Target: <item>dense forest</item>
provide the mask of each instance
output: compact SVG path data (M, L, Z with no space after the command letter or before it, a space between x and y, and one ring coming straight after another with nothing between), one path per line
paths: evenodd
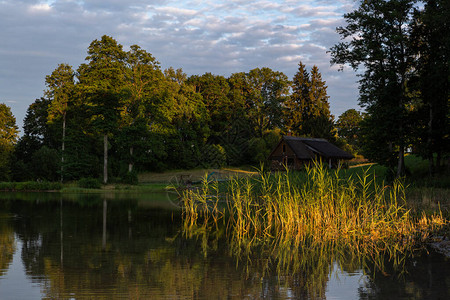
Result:
M105 35L89 45L85 62L75 70L72 66L62 63L45 78L46 91L29 106L24 122L23 135L19 138L14 116L5 104L0 104L0 180L9 181L37 180L66 181L87 177L101 177L105 183L112 179L132 180L137 172L231 165L256 164L263 163L282 134L325 138L354 154L361 154L371 160L388 166L400 176L405 174L403 159L406 150L410 150L430 161L430 172L437 171L449 158L449 89L450 71L449 2L442 0L427 0L420 8L411 0L364 1L357 10L344 16L348 26L336 29L343 40L330 50L333 64L349 65L355 69L361 68L360 103L366 112L349 109L336 119L330 113L326 84L317 66L309 68L299 61L295 76L290 80L284 73L267 68L258 68L226 77L209 73L188 76L180 69L162 69L153 55L135 44L126 51L114 38Z

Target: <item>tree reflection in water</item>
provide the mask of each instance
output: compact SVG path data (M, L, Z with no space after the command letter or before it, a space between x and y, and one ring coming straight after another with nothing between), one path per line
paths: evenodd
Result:
M9 223L9 218L10 218L7 214L0 212L0 278L5 274L8 268L12 261L16 248L14 235L14 231L12 227Z

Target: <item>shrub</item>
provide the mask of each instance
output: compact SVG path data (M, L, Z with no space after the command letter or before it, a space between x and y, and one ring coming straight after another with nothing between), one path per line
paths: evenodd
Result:
M78 186L82 188L95 189L100 189L101 187L101 183L98 179L92 178L81 178L78 182Z
M136 172L134 171L130 172L127 172L122 176L121 181L122 183L135 185L138 184L138 177Z

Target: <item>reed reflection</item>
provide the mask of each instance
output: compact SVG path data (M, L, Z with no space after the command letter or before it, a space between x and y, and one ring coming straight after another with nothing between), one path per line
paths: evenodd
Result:
M213 249L219 237L225 237L229 254L236 259L237 264L257 266L260 273L269 275L273 273L282 281L290 280L310 298L324 297L326 283L334 262L351 271L361 269L372 274L386 274L386 262L399 275L404 272L405 262L423 247L423 241L435 230L448 223L440 214L412 216L405 204L405 190L401 181L396 181L390 186L380 184L366 172L356 179L341 177L339 171L331 172L318 164L302 173L291 174L287 172L273 174L261 172L257 179L232 179L227 185L204 180L200 188L183 190L183 214L184 236L200 240L205 258L209 249Z

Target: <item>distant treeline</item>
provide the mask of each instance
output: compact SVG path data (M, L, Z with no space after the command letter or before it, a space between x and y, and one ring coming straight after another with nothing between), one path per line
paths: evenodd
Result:
M258 164L266 158L282 134L289 132L298 135L322 137L337 141L333 117L330 113L325 84L317 67L313 66L309 72L301 62L297 74L291 82L284 73L265 68L257 68L245 73L236 73L227 78L209 73L187 77L181 69L175 70L171 68L163 71L153 56L138 46L131 46L128 52L110 36L104 36L98 40L94 40L89 47L86 62L75 71L68 64L60 64L45 80L47 89L42 97L29 106L24 122L24 134L14 146L12 162L8 178L16 181L37 179L56 180L72 180L84 177L102 177L106 183L108 177L123 178L132 173L146 170L159 171L176 168L215 167L227 165Z

